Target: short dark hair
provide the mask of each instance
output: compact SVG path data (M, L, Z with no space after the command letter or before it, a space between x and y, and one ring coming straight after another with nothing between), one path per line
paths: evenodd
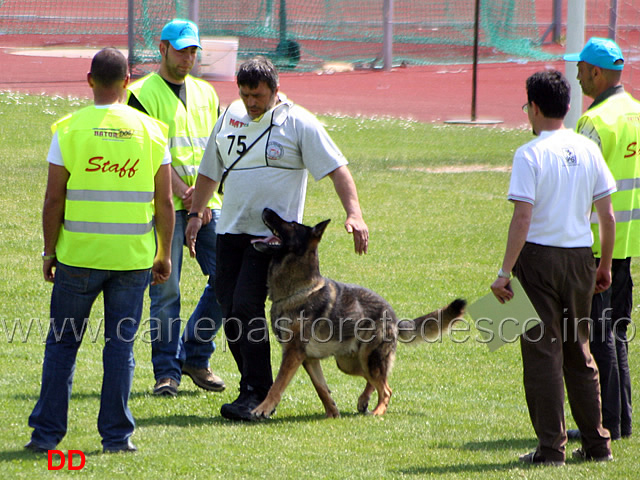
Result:
M540 109L543 115L548 118L564 118L569 109L570 99L570 87L569 83L562 73L556 70L546 70L532 74L526 81L527 97L528 103L535 102Z
M121 52L115 48L107 47L99 51L92 59L90 72L94 81L102 86L109 87L125 79L128 73L128 67L127 60Z
M257 56L242 63L237 74L237 86L245 86L253 89L257 88L260 82L265 82L273 93L279 86L279 75L276 68L268 58L261 56Z

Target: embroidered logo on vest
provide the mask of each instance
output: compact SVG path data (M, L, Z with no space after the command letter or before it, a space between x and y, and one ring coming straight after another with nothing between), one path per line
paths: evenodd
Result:
M268 160L279 160L283 157L284 153L284 147L279 143L274 141L270 141L267 145L266 150L266 155Z

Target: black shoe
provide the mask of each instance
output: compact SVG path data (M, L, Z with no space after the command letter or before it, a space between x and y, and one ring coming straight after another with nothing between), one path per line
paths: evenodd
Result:
M613 459L611 452L609 452L603 455L596 456L586 453L582 448L578 448L572 452L572 458L584 461L603 462L612 461Z
M539 454L537 450L532 452L519 456L519 461L524 463L536 465L559 466L564 466L565 464L564 460L555 460L557 461L548 460L544 457Z
M31 452L38 453L47 453L49 449L43 447L36 444L31 440L25 446L24 444L24 448L31 451Z
M263 401L264 395L257 394L256 390L249 386L245 389L241 389L241 392L237 399L231 403L223 404L220 411L223 417L230 420L243 421L255 421L258 419L250 413Z
M581 439L581 435L579 429L571 429L567 430L567 436L568 440L579 440Z
M136 452L137 448L129 438L127 442L119 445L115 445L103 448L103 453L108 453L131 452Z

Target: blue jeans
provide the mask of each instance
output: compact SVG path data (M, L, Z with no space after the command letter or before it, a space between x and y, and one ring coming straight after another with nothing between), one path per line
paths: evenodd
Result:
M180 384L182 365L187 364L196 368L208 368L209 359L215 349L214 338L222 324L221 309L216 299L215 286L216 260L216 225L220 214L220 210L212 210L212 221L199 231L196 243L196 258L204 275L208 276L207 283L196 307L189 319L180 337L181 326L180 311L181 307L180 282L187 221L187 210L178 210L176 217L171 256L172 264L172 272L166 283L150 286L150 321L152 348L152 360L155 379L172 378Z
M103 349L103 379L98 420L98 428L104 447L114 447L125 444L136 426L128 405L134 370L133 342L139 327L145 291L150 281L150 270L124 271L112 271L73 267L58 263L51 299L50 311L51 323L45 346L40 397L29 419L29 426L33 428L32 441L39 446L50 449L54 449L66 434L69 402L71 394L77 352L83 337L92 306L99 293L103 291L105 316L104 321L105 345Z

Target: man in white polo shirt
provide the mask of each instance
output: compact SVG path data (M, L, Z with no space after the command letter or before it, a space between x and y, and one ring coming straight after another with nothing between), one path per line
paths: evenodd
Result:
M345 228L353 237L356 254L366 253L368 245L368 228L363 219L356 188L345 158L318 120L308 111L290 101L279 92L278 72L267 58L257 57L244 62L239 68L237 80L241 99L231 104L216 123L199 169L186 235L192 254L195 250L196 237L202 223L200 214L218 185L224 184L225 195L218 226L216 290L223 311L225 334L241 375L239 396L234 402L222 405L221 416L231 420L254 420L251 411L264 400L273 382L270 358L269 332L265 316L265 304L267 293L267 274L270 256L253 248L252 240L272 234L262 221L262 209L269 207L288 220L302 222L308 171L317 180L329 176L346 213Z
M572 414L582 433L582 447L573 452L574 457L586 460L605 461L611 459L610 434L602 425L598 371L589 349L589 316L593 291L604 291L611 284L611 266L615 229L615 221L610 196L616 189L615 183L596 144L562 125L569 107L570 87L565 77L558 71L543 71L528 77L526 84L528 101L524 106L536 138L518 149L515 154L508 198L514 205L505 254L498 276L490 288L502 304L514 296L509 284L513 270L543 322L521 336L521 345L525 394L532 423L539 441L536 450L520 457L521 462L548 465L564 465L567 436L564 414L564 390L566 386ZM597 269L591 248L593 241L590 225L591 205L595 205L600 224L602 256Z

